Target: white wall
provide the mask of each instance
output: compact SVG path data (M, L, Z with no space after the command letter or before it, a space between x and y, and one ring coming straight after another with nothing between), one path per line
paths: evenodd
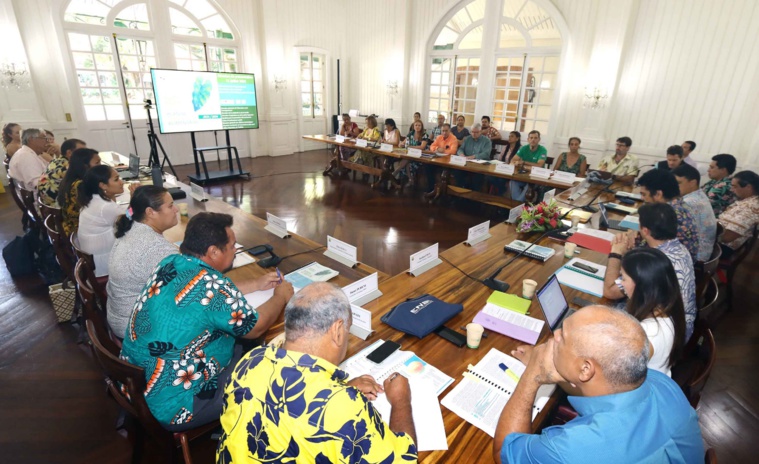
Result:
M707 164L711 155L720 152L733 153L741 166L757 168L759 161L759 88L759 46L752 31L759 30L759 2L752 0L667 0L534 0L557 11L569 29L560 78L560 90L551 127L552 139L544 138L550 154L558 154L570 136L579 135L592 163L613 149L615 138L626 134L634 140L632 152L640 155L644 163L662 156L667 146L692 138L699 143L694 158ZM459 0L382 1L351 0L217 0L240 33L244 70L258 76L261 129L234 135L247 138L251 156L287 154L307 147L299 138L307 128L300 118L297 47L308 47L326 54L331 60L327 115L336 113L335 62L341 59L343 84L343 110L354 108L393 118L404 128L414 111L423 111L425 104L427 45L431 34L445 13L466 2ZM36 90L23 98L0 91L0 119L47 124L51 129L76 134L77 123L65 123L64 113L72 113L79 100L70 98L59 45L50 43L59 14L46 0L0 0L0 19L12 35L15 22L19 23L24 52L30 57ZM582 109L584 87L597 85L606 88L610 96L603 110ZM275 93L273 76L285 76L288 88ZM394 97L387 93L387 81L398 81L400 94ZM170 139L169 144L180 146L190 141Z

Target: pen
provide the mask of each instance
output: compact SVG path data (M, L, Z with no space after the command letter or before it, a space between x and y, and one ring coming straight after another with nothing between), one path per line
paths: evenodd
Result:
M394 373L389 379L390 383L391 382L398 376L398 373Z
M281 273L278 267L277 266L276 271L277 275L279 279L279 280L280 285L283 281L283 278Z

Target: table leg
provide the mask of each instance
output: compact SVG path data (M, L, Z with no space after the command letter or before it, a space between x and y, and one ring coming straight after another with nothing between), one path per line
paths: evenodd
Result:
M450 169L444 169L441 174L439 182L437 182L433 191L428 193L423 196L432 205L437 199L446 194L448 183L449 185Z
M323 172L323 175L328 175L334 170L339 167L339 160L340 156L338 147L335 147L332 153L333 157L331 159Z

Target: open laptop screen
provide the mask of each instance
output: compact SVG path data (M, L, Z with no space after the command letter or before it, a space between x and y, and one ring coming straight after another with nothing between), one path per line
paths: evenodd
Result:
M552 275L546 284L538 291L537 296L540 305L546 318L547 323L552 331L556 329L560 324L569 307L556 275Z

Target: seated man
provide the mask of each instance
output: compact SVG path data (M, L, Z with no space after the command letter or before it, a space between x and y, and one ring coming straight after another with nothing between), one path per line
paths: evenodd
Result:
M632 144L632 140L628 137L624 136L617 139L615 153L604 157L599 164L598 170L608 172L612 175L612 179L620 181L627 184L632 184L639 171L639 162L637 157L627 152Z
M667 148L666 155L666 160L661 161L656 164L656 169L659 169L669 171L673 170L680 166L683 162L683 151L682 146L674 145Z
M699 245L697 259L699 261L707 261L711 256L716 238L717 226L717 221L708 198L706 195L699 187L701 177L699 172L695 167L684 163L672 171L678 183L680 194L687 209L689 209L695 223L699 240Z
M502 137L500 133L495 127L491 125L491 120L489 116L483 116L481 119L481 123L482 135L486 137L490 140L501 140Z
M556 330L549 341L536 347L524 346L512 351L512 355L523 361L527 367L501 414L493 441L493 458L496 463L639 463L703 463L704 451L697 415L676 383L664 374L647 368L650 349L647 337L638 321L627 313L600 306L591 306L582 309L565 320L562 329ZM578 413L578 417L563 425L545 428L540 435L530 434L533 402L540 385L559 383L569 395L568 400Z
M58 190L60 184L67 170L72 153L77 149L82 148L86 148L86 143L77 139L67 139L61 146L61 150L62 156L54 159L49 163L45 171L40 178L37 187L39 199L46 205L58 208L57 200Z
M221 421L223 431L217 451L217 463L250 462L382 463L416 461L415 429L412 417L408 379L395 373L389 376L381 387L368 375L347 381L347 374L336 367L344 358L347 350L352 319L349 301L341 289L329 283L314 283L302 289L290 300L285 310L285 342L282 348L267 346L253 349L237 364L225 394L225 406ZM385 423L369 400L384 392L392 407L389 425Z
M696 141L685 141L681 146L683 150L683 162L687 163L693 167L698 169L697 163L690 155L696 148Z
M547 151L545 147L539 144L541 137L540 131L535 130L528 132L528 144L521 147L517 153L512 159L509 164L531 166L544 167L547 157ZM529 184L525 182L511 181L511 198L517 201L525 201L527 191Z
M9 176L14 179L19 187L29 190L34 191L36 188L40 178L45 171L49 163L53 159L46 152L48 145L48 138L44 130L38 129L25 129L22 134L22 146L12 157L9 164Z
M677 238L690 252L694 262L698 260L700 242L697 227L692 213L685 205L681 197L677 181L671 172L659 170L650 170L640 177L637 183L640 187L640 193L644 202L649 203L666 203L672 206L677 216Z
M656 248L662 251L671 261L677 276L685 313L686 325L686 341L691 337L697 313L695 287L695 276L693 262L688 251L677 239L677 220L675 212L671 206L663 203L644 204L639 210L640 236L649 247ZM618 234L612 242L612 249L610 253L604 278L604 289L603 294L605 298L617 300L625 297L624 289L619 280L621 273L621 261L624 254L635 246L635 234Z
M724 257L728 257L745 242L759 225L759 175L751 171L741 171L732 178L732 190L739 199L720 215L719 222L725 230L720 238L720 242Z
M710 180L704 184L701 188L706 194L709 199L716 217L719 217L722 212L737 199L732 191L731 176L735 171L737 164L736 158L729 154L718 154L713 157L707 172Z
M258 339L278 318L293 292L291 283L280 281L275 272L238 286L223 274L231 268L236 252L236 238L232 228L233 219L231 215L205 212L194 215L188 223L179 254L170 255L161 261L136 302L127 326L121 356L123 360L144 369L147 383L145 397L151 412L161 425L173 432L189 429L219 419L223 405L223 389L235 363L242 355L242 344L235 345L235 338ZM248 304L243 295L250 292L274 288L274 296L255 310Z
M436 140L441 134L442 136L443 127L445 123L446 117L444 114L438 114L437 119L437 125L432 128L430 132L431 138L432 140ZM450 129L450 124L449 127Z
M474 124L471 128L471 135L465 138L457 151L457 155L464 156L468 159L489 160L492 147L492 141L482 134L482 128L480 124ZM456 185L462 187L470 188L466 180L469 173L459 170L453 170L453 174L456 181ZM483 176L477 175L473 181L471 187L478 191L482 183Z

